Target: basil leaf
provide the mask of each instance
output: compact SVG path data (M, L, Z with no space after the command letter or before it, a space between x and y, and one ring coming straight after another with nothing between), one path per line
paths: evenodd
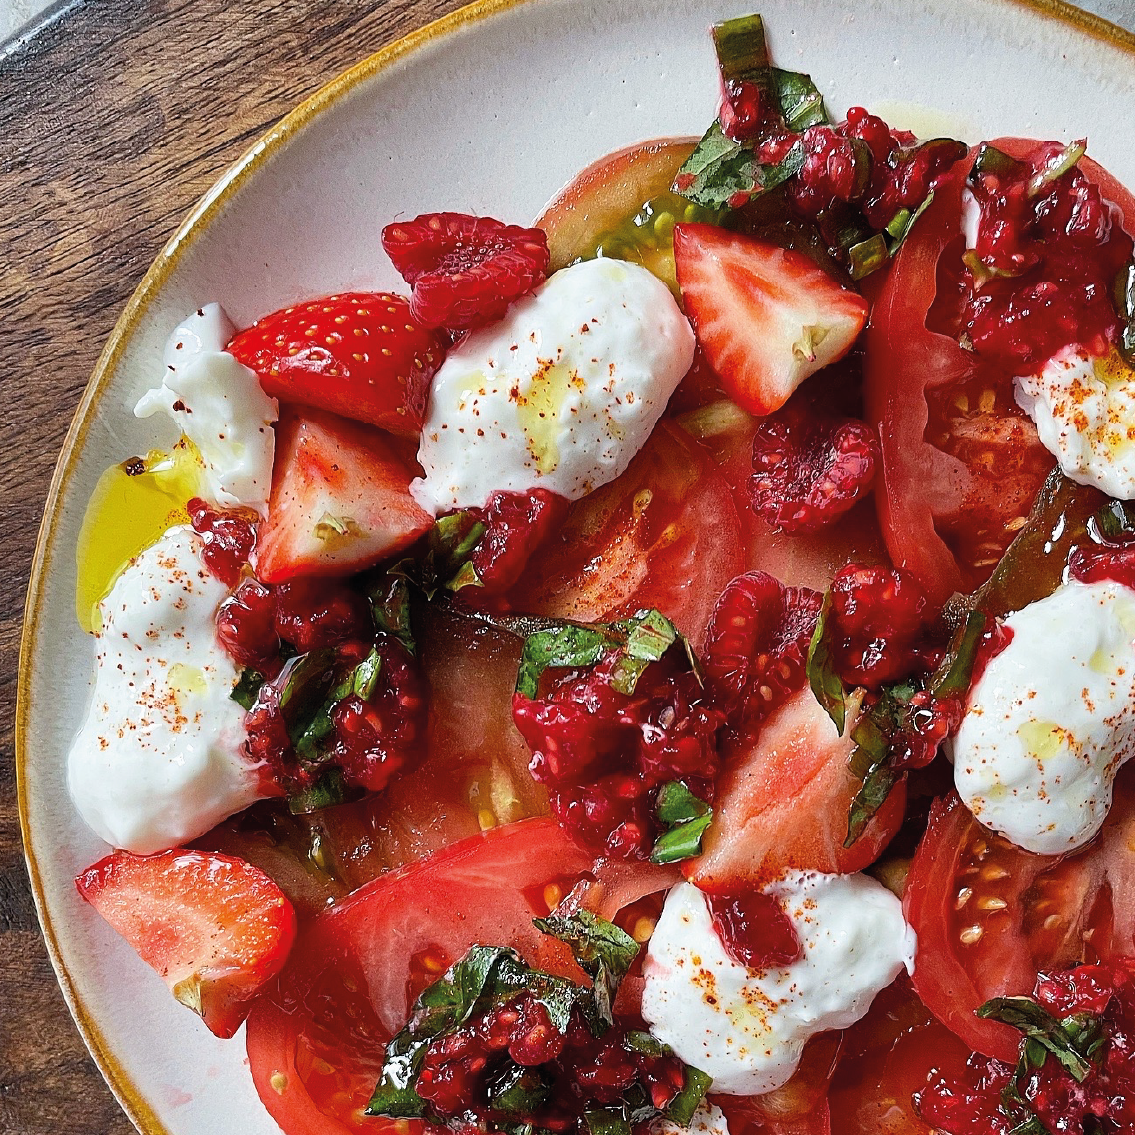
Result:
M584 909L566 917L553 915L533 921L538 929L568 944L580 968L592 978L598 1018L607 1026L613 1024L612 1005L619 986L639 952L639 946L630 935L613 924Z
M229 696L246 710L251 710L255 702L260 689L266 680L263 674L251 668L246 667L241 672Z
M981 142L967 178L967 184L974 189L984 176L991 175L1001 178L1016 178L1024 175L1028 168L1025 163L1013 158L988 142Z
M282 676L279 704L290 740L301 757L311 753L316 734L326 734L330 722L319 720L325 716L326 700L335 683L335 651L329 648L322 648L293 658L285 665ZM305 751L301 753L301 743Z
M1086 139L1080 139L1068 144L1063 150L1049 158L1041 169L1034 172L1027 185L1027 194L1030 198L1038 196L1050 185L1073 169L1085 154L1087 148Z
M790 131L799 133L812 126L830 122L823 98L808 74L771 68L769 74L769 86L778 103L786 126Z
M551 1092L551 1085L537 1069L532 1067L523 1067L509 1061L490 1078L486 1086L488 1107L507 1116L521 1116L534 1113L546 1102Z
M410 583L406 577L387 572L367 589L367 593L373 621L376 629L397 639L411 655L416 655L416 646L411 624Z
M335 766L322 770L313 784L307 788L292 794L288 798L289 811L293 815L304 815L329 807L341 804L349 800L352 794L340 769Z
M933 696L940 700L965 694L969 688L975 660L985 630L987 619L981 611L972 610L967 613L964 623L955 634L947 653L931 678L929 688Z
M611 684L616 690L627 695L633 695L639 678L649 664L660 660L666 652L680 637L672 622L655 609L639 614L624 622L614 625L617 629L626 633L627 637L613 672Z
M632 1135L630 1124L624 1115L622 1109L610 1108L598 1108L586 1110L584 1117L590 1135Z
M890 252L886 241L882 233L876 233L867 239L853 245L848 251L852 279L858 281L882 267L889 260Z
M663 785L657 794L654 811L656 818L664 825L670 826L705 816L711 812L709 805L694 795L682 781L670 781Z
M806 670L809 684L817 700L826 711L842 736L845 727L847 692L836 669L829 639L829 623L832 607L830 594L825 594L817 622L808 651Z
M871 819L883 805L894 787L903 775L884 762L872 766L852 802L849 811L847 835L844 844L845 848L852 846L860 837Z
M999 997L986 1002L976 1010L979 1017L998 1021L1022 1032L1028 1040L1043 1047L1049 1054L1053 1055L1077 1082L1082 1082L1092 1069L1092 1063L1085 1050L1085 1041L1090 1042L1100 1035L1099 1020L1083 1013L1061 1022L1029 997ZM1028 1057L1030 1064L1034 1058Z
M655 1057L667 1057L673 1055L673 1050L665 1043L648 1031L633 1030L626 1033L623 1039L623 1047L629 1051Z
M1120 334L1116 346L1123 360L1130 366L1135 366L1135 258L1117 274L1113 290L1113 301L1120 320Z
M701 817L676 826L663 834L655 843L650 856L650 861L657 864L666 864L683 861L701 854L703 835L712 822L712 814L707 814Z
M686 1064L683 1088L669 1103L663 1113L665 1118L683 1127L688 1127L695 1113L704 1100L713 1079L705 1073Z
M591 628L569 624L532 634L526 639L519 665L516 692L530 699L537 698L540 678L549 667L577 667L593 665L599 662L608 651L619 644L604 627Z
M770 67L770 63L762 17L757 13L720 22L711 28L721 79L726 82L745 78L755 72L760 72Z

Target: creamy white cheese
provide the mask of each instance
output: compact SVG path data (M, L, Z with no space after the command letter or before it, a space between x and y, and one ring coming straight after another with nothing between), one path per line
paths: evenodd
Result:
M955 785L962 800L981 823L999 832L1021 848L1043 854L1058 854L1080 848L1099 830L1111 805L1113 780L1119 767L1135 753L1135 592L1113 581L1087 584L1072 581L1005 619L1013 639L989 664L969 692L967 710L953 743Z
M1105 357L1093 357L1073 345L1047 361L1040 373L1015 379L1016 401L1035 422L1042 444L1053 454L1065 475L1076 482L1097 487L1109 495L1121 499L1135 499L1135 373L1115 354Z
M720 1107L704 1100L694 1113L688 1127L684 1127L672 1121L663 1119L656 1120L651 1127L652 1135L706 1135L730 1135L727 1119Z
M693 358L694 334L665 285L639 265L600 258L558 271L532 295L515 303L500 322L474 333L452 350L435 376L418 456L426 476L410 486L420 507L434 515L461 508L483 507L496 489L520 492L539 487L575 500L621 474L648 437Z
M863 1016L877 993L891 983L904 966L913 972L916 940L894 895L868 876L793 871L765 889L780 898L801 940L803 956L791 965L754 972L729 957L714 927L704 894L691 884L681 883L670 892L645 956L642 1013L654 1034L671 1046L681 1059L713 1077L712 1092L747 1096L772 1091L792 1077L807 1039L820 1031L845 1028Z
M168 340L164 355L165 373L161 385L147 392L138 402L133 413L142 419L164 411L202 455L209 494L213 502L223 506L242 505L265 512L270 489L275 438L272 426L278 415L278 403L262 391L256 374L223 349L235 331L221 307L214 303L198 310L179 325Z
M201 538L187 526L175 526L128 564L101 605L102 628L97 637L97 673L89 712L68 756L68 784L76 808L93 831L112 846L148 855L198 837L228 815L245 808L261 795L258 771L242 757L244 709L229 697L239 673L215 637L215 612L229 590L200 563Z

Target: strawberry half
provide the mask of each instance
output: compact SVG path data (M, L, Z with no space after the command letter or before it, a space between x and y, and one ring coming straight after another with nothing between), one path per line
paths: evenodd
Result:
M256 994L283 966L296 935L296 917L290 902L267 874L238 857L209 852L176 849L145 858L118 850L90 867L75 879L78 891L166 982L178 1000L198 1013L211 1031L219 1037L231 1037L247 1015Z
M412 318L408 299L389 293L347 293L288 307L266 316L232 338L226 349L242 363L255 371L265 392L282 400L320 408L409 437L416 437L421 429L431 379L445 357L445 341L434 331L425 328Z
M257 549L257 576L268 584L303 574L343 575L353 573L402 551L432 527L433 519L412 500L408 489L414 473L382 432L328 413L283 406L276 429L276 451L267 519L259 526Z
M710 225L690 223L677 226L674 232L675 266L686 312L692 321L702 350L732 399L753 414L762 415L778 409L808 376L839 359L848 352L867 321L868 305L863 296L842 287L805 255Z

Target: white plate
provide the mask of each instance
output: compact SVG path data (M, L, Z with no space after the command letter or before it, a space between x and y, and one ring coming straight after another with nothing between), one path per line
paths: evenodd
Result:
M131 1117L147 1135L275 1132L253 1091L241 1039L220 1043L170 999L163 985L76 895L72 877L107 851L77 819L64 788L64 757L89 695L94 649L74 622L74 542L96 476L109 465L174 438L154 436L154 420L137 423L128 409L159 373L162 343L179 318L205 301L220 300L239 325L300 297L401 283L379 250L380 227L397 216L448 208L526 222L580 168L604 153L644 138L700 132L714 115L717 89L708 25L749 8L735 0L506 0L473 6L361 64L286 119L220 182L161 254L123 315L99 362L57 468L36 562L24 639L17 736L21 810L31 874L44 930L64 991L94 1056ZM1135 38L1079 23L1068 7L983 0L762 0L773 52L780 66L810 71L836 114L857 102L886 113L898 125L951 130L968 140L1003 134L1090 139L1092 156L1135 187L1135 152L1129 118L1135 102Z

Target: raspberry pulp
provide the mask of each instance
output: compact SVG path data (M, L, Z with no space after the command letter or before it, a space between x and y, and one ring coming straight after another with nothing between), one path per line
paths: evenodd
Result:
M846 512L871 489L878 461L878 440L868 424L854 419L818 419L813 412L794 406L785 408L759 420L754 437L750 491L754 512L776 528L792 533L813 532L833 522Z
M211 573L231 588L236 585L255 546L256 532L247 510L216 510L199 498L192 498L186 506L193 528L203 537L202 559Z
M544 231L508 225L494 219L454 213L431 213L384 227L381 244L397 270L412 287L410 312L421 325L459 331L480 326L500 318L514 300L530 291L546 277L550 256Z
M719 766L716 737L725 715L707 704L694 674L680 670L668 656L648 666L639 678L633 694L623 694L612 685L619 653L613 652L591 670L572 672L554 683L547 696L531 700L520 694L514 696L512 716L533 754L530 770L536 780L548 786L552 811L565 828L587 845L604 847L608 853L625 858L646 857L660 832L651 810L657 790L666 782L681 779L696 796L709 801Z
M922 643L926 632L927 600L918 582L910 575L886 567L849 565L835 575L831 587L831 615L829 630L837 671L847 685L874 688L897 681L925 668L928 655Z
M475 515L486 527L469 560L483 585L477 596L500 594L512 587L519 579L530 557L562 520L569 504L566 499L544 489L537 488L524 493L498 491L493 493L484 510L475 510Z
M726 712L733 724L757 723L804 685L807 653L823 597L809 588L786 588L766 572L754 571L735 578L726 588L716 605L707 631L703 662L706 678L716 704Z
M775 897L760 890L751 890L743 892L715 893L706 895L714 927L726 951L734 961L753 970L764 970L774 966L789 966L802 957L802 947L794 925L781 904Z

